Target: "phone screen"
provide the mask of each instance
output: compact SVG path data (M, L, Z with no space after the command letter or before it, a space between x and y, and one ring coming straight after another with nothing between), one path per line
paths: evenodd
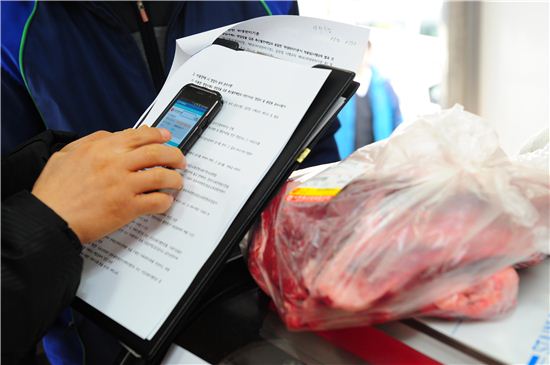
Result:
M177 99L176 101L162 119L156 126L167 129L172 133L172 139L165 143L168 145L178 147L185 138L201 118L209 109L205 106L183 99Z

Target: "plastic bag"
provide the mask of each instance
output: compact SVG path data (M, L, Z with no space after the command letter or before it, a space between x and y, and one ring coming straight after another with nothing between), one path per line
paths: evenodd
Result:
M520 150L518 155L514 156L512 160L519 164L520 164L541 170L548 178L550 175L550 137L548 128L544 128L538 133L526 141ZM541 262L550 254L550 242L541 242L541 244L538 248L539 251L525 261L514 265L515 268L524 268L539 264Z
M425 117L399 127L389 139L362 148L343 161L308 179L290 180L264 211L249 240L248 263L252 275L263 290L271 296L279 313L290 329L325 329L369 324L418 315L433 315L447 317L489 318L504 313L514 306L519 278L511 266L537 253L537 245L547 244L549 236L548 217L549 183L547 174L510 161L499 147L496 134L477 117L457 106L438 114Z

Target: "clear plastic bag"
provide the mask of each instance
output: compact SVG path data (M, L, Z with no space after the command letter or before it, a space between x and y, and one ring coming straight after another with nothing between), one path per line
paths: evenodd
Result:
M360 149L345 160L308 179L290 180L264 211L255 229L249 237L248 256L249 269L260 287L272 298L279 313L290 329L325 329L369 324L418 315L449 317L488 318L504 313L514 306L517 292L518 278L511 266L528 258L538 251L536 247L549 242L548 210L550 190L547 174L509 160L499 147L496 134L479 118L456 107L400 126L389 139Z

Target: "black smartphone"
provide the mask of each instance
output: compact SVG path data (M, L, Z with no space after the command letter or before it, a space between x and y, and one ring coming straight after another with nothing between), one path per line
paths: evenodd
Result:
M167 128L172 134L172 139L165 144L180 148L185 155L197 140L219 111L223 103L221 94L215 91L193 84L187 84L181 90L151 127Z

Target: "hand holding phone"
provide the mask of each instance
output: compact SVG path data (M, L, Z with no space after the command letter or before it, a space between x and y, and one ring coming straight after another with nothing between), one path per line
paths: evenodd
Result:
M167 128L172 134L172 138L165 144L180 148L185 155L197 140L219 111L223 103L221 94L215 91L193 84L187 84L181 90L151 127Z

